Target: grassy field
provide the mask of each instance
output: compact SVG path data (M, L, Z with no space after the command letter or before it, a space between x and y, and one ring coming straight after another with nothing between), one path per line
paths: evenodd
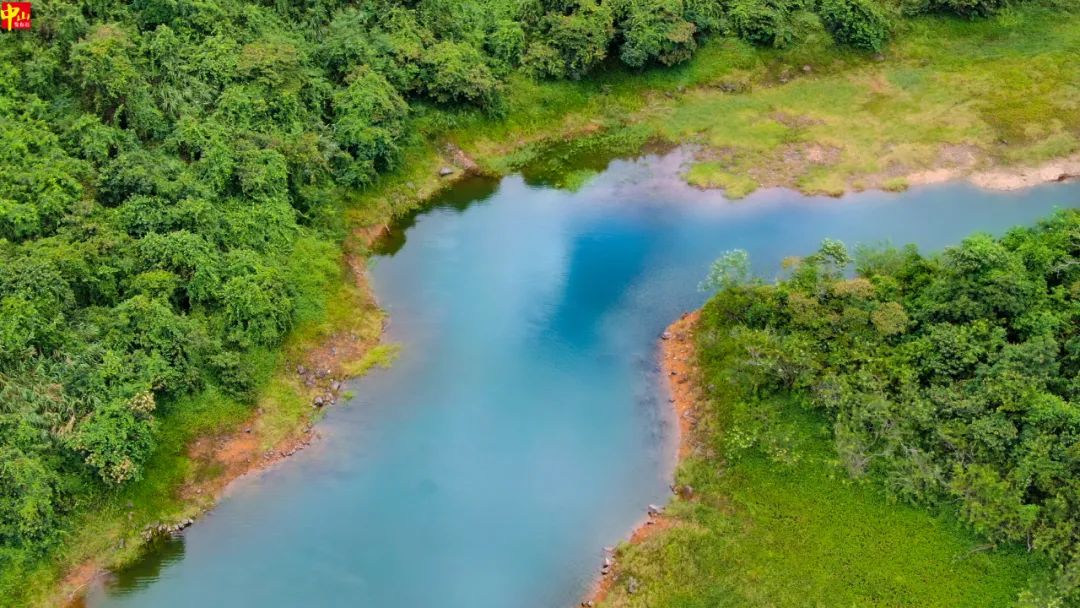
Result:
M1080 150L1080 15L1031 4L984 21L926 18L904 22L883 58L837 49L820 30L789 50L758 49L731 39L706 41L692 62L677 67L642 71L611 69L579 82L535 82L519 76L511 82L507 115L494 117L477 112L425 108L413 120L414 138L397 167L366 192L344 192L319 221L336 229L361 265L367 254L363 238L348 238L408 213L452 181L438 177L438 167L463 164L459 148L484 172L497 175L523 169L537 181L568 187L579 186L614 157L632 154L651 142L699 145L698 162L688 170L687 180L700 186L723 187L734 197L762 186L788 185L810 192L834 193L860 187L903 188L910 173L952 164L965 170L990 166L1035 163ZM0 598L0 605L57 605L57 581L78 564L116 565L135 558L145 526L187 518L210 504L210 496L193 496L183 490L223 475L213 462L191 457L189 446L198 437L221 435L250 424L261 447L269 449L311 423L310 395L290 371L312 351L346 333L372 345L381 331L381 316L364 284L358 285L342 251L317 251L305 259L318 261L312 280L320 295L305 303L305 312L284 348L266 353L260 370L264 381L255 412L221 395L206 393L177 402L165 412L158 449L144 480L88 506L59 553L28 567L23 598ZM878 505L872 518L899 517L909 526L946 525L914 512ZM871 495L821 474L821 484L872 505ZM342 362L343 369L357 371L389 358L389 350ZM926 548L946 561L954 544ZM957 563L972 567L992 558L976 554ZM701 534L689 529L676 533L688 543ZM765 467L746 486L769 481ZM1004 573L991 584L1014 589ZM731 554L715 552L701 557L722 560ZM702 517L735 517L720 510ZM793 601L809 591L788 590ZM958 581L977 571L957 570ZM828 586L822 581L815 592L826 593ZM1025 572L1018 557L1010 563ZM672 544L672 552L689 546Z
M681 466L678 481L695 487L696 499L674 502L667 511L674 521L673 527L638 544L618 550L619 574L604 607L715 608L733 606L808 607L960 607L983 608L1014 605L1019 594L1047 570L1039 559L1017 548L991 550L952 518L936 516L921 508L889 503L872 485L851 482L835 462L827 426L799 409L798 404L786 404L790 453L794 462L780 463L759 453L749 453L730 463L718 457L690 459ZM718 443L724 428L721 404L712 404L713 444ZM627 593L630 577L637 581L635 594Z

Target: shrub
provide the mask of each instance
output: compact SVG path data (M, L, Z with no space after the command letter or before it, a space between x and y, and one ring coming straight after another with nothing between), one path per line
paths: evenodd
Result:
M629 66L640 67L651 61L656 61L665 65L672 65L689 59L696 47L694 36L696 29L695 25L683 18L682 2L665 2L661 0L632 0L626 5L625 14L618 20L623 39L620 49L620 59Z
M525 48L525 30L518 21L507 19L497 21L492 30L488 35L485 45L489 53L497 60L508 66L515 66L521 61Z
M221 300L224 305L224 314L228 339L242 348L275 344L291 326L294 309L293 288L285 279L277 267L264 264L254 252L238 251L233 256L231 272L233 276L226 281L221 290Z
M339 169L339 177L351 185L362 185L370 182L378 170L391 165L398 152L403 127L402 122L408 111L408 106L391 84L380 74L366 67L361 67L350 75L348 86L334 94L332 102L335 121L332 126L335 139L348 154L350 161L346 167Z
M0 444L0 515L0 543L35 540L47 536L52 530L56 520L55 487L59 481L58 475L33 454L28 454L17 447ZM4 424L0 421L0 428L6 434L22 431L24 436L33 431L25 420Z
M615 30L612 13L608 5L598 3L593 0L580 0L571 4L569 12L551 11L541 19L539 42L532 44L526 54L526 64L533 73L539 76L581 78L605 58Z
M790 12L787 6L774 0L734 0L731 5L729 15L733 29L739 37L753 44L763 46L784 47L791 43L795 34L790 18Z
M114 400L97 409L79 424L71 444L85 456L85 462L92 467L105 482L111 485L118 485L128 481L141 478L143 463L153 449L153 430L156 425L151 413L155 407L152 393L140 393L126 402Z
M826 29L837 43L865 50L876 52L882 50L889 37L889 22L883 10L872 0L821 0L818 13Z
M500 86L480 51L475 47L459 42L441 42L428 49L423 62L423 86L428 96L440 103L462 103L474 105L489 110L496 108L500 101L499 91Z

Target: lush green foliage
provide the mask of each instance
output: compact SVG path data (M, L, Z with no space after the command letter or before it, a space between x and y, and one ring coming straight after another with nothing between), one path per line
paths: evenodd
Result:
M791 14L794 7L784 0L733 0L731 6L730 21L733 29L738 36L752 43L760 45L782 47L790 44L796 34Z
M960 517L993 543L1017 544L1047 556L1061 568L1055 585L1030 591L1024 601L1043 606L1051 594L1073 604L1080 599L1075 573L1080 569L1080 452L1080 211L1062 212L1033 229L1017 229L1000 239L978 234L934 257L923 257L912 248L859 250L851 257L841 243L827 241L818 252L793 264L789 277L772 286L738 279L738 259L727 255L716 270L722 290L705 307L698 340L708 386L735 383L729 406L741 412L726 431L725 450L733 461L748 450L760 451L781 462L801 457L788 444L777 399L801 402L828 418L838 459L851 477L879 480L889 495L897 500L949 509L956 504Z
M622 61L630 66L639 67L654 60L666 65L672 65L686 60L691 56L696 46L694 36L700 25L687 20L687 11L683 2L668 2L660 0L631 0L625 4L624 13L618 20L623 39L619 54Z
M881 51L889 37L889 24L884 12L879 6L868 0L821 0L819 14L824 25L837 42L858 48L874 51Z

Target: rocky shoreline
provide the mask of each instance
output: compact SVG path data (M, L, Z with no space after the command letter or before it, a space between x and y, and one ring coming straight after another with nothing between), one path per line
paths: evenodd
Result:
M699 318L699 311L684 314L661 334L659 342L659 362L662 374L667 379L669 388L668 404L673 408L678 425L678 462L680 463L697 449L694 434L696 422L695 408L701 396L697 381L697 371L694 347L693 331ZM617 552L616 548L605 548L605 556L598 579L588 597L579 604L583 607L592 607L601 604L617 583L624 582L627 592L633 594L637 590L639 583L634 577L621 581L618 569ZM632 545L642 543L656 534L675 525L675 520L665 515L663 506L648 505L644 519L635 527L625 544ZM693 487L672 484L672 493L684 501L694 498Z

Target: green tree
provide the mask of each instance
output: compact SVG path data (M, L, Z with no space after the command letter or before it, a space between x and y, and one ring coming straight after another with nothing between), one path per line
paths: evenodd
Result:
M600 3L595 0L571 0L563 10L550 11L541 18L537 37L527 48L523 64L537 76L547 77L579 79L605 59L615 31L612 11L607 4Z
M403 120L408 111L408 106L387 80L377 73L367 68L360 68L350 76L348 85L335 94L333 101L335 121L332 127L335 139L349 154L349 163L339 170L339 174L346 183L357 185L369 183L379 169L390 167L398 154L400 140L403 132Z
M442 103L460 103L471 104L489 110L495 109L500 103L500 86L479 49L463 43L443 41L434 45L426 51L423 63L422 77L425 92L436 101Z
M140 478L142 474L142 466L154 447L153 432L156 423L153 417L154 401L152 393L142 393L126 401L109 401L80 422L71 440L71 445L85 456L85 460L107 484L116 485Z
M701 285L702 291L713 292L725 290L731 290L747 284L750 278L750 267L749 254L745 250L735 249L726 252L713 262L706 278Z
M163 126L161 114L152 101L149 87L133 58L135 46L129 34L119 24L101 24L92 28L86 37L71 48L72 71L95 112L107 122L114 123L122 118L144 135L150 135Z

